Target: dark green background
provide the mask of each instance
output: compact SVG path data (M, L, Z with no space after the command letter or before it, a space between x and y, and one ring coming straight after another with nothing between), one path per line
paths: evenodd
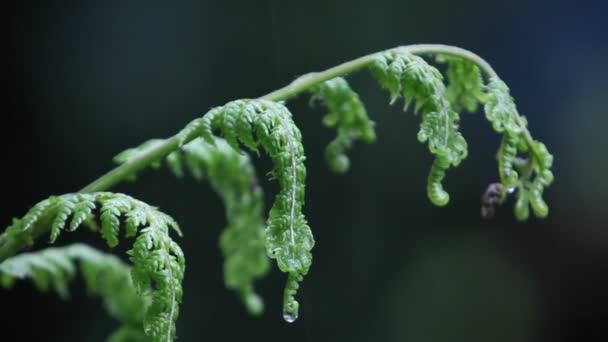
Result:
M509 85L534 134L554 153L556 182L545 194L551 208L550 218L519 224L513 220L510 202L488 223L479 217L480 195L497 176L494 154L500 140L480 113L463 115L462 129L470 145L469 158L457 169L449 172L446 184L452 199L448 208L433 207L426 198L425 183L431 160L426 147L415 141L419 119L400 110L400 103L389 108L388 97L365 72L349 78L377 124L378 142L370 146L357 145L352 154L352 171L343 177L330 173L323 162L323 149L334 133L321 126L322 108L310 109L304 96L288 104L303 134L308 166L306 215L315 235L314 263L300 290L301 318L291 325L281 321L281 299L284 276L275 270L257 286L268 303L264 316L248 317L235 295L223 287L218 235L225 223L221 204L207 184L175 180L166 170L145 172L136 184L122 184L114 189L159 206L180 221L186 236L179 240L187 257L185 295L178 325L179 341L469 341L581 341L599 333L608 339L608 255L606 158L608 26L605 21L606 5L600 1L223 1L209 2L127 1L21 1L10 13L5 80L10 86L2 123L4 203L0 224L6 226L13 216L22 215L30 206L49 195L75 191L112 167L113 154L150 138L167 137L212 107L237 98L260 96L308 72L323 69L367 53L411 43L447 43L467 48L486 58ZM73 285L73 301L66 303L49 294L40 294L24 282L11 291L0 291L2 336L15 331L17 337L1 340L103 341L115 325L94 299L87 299L81 284ZM83 232L63 236L60 245L81 239L105 248L99 238ZM271 167L268 158L255 160L261 179ZM278 187L265 181L268 205Z

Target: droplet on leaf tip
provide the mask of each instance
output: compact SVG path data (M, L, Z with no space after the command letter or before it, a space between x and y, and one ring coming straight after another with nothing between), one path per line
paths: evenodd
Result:
M287 323L291 323L295 322L298 318L298 312L296 311L292 312L292 311L285 310L284 312L283 310L283 318Z

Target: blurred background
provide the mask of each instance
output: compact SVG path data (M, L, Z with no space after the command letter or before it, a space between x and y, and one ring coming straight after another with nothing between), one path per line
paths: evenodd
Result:
M21 1L10 12L6 79L9 86L0 138L3 150L4 202L0 217L2 227L48 195L76 191L112 167L113 154L151 138L168 137L210 108L234 99L259 96L282 86L301 74L326 68L358 56L404 44L443 43L465 47L485 57L509 85L536 138L544 141L555 157L555 182L545 193L551 209L549 219L517 223L512 216L512 201L500 208L494 221L480 219L480 196L488 184L498 179L494 155L500 141L481 113L463 115L462 130L470 145L469 157L458 169L450 171L445 185L452 199L446 208L433 207L426 198L425 181L432 158L416 138L419 119L388 104L388 95L364 72L348 78L377 124L378 142L372 145L357 145L351 154L351 171L343 176L333 175L324 164L323 149L335 133L321 126L322 108L308 108L305 95L288 103L304 136L308 167L306 215L315 235L314 263L300 290L300 320L290 325L281 319L282 274L275 270L256 285L266 301L267 312L261 317L249 317L235 295L224 288L218 236L225 223L221 202L207 184L175 179L165 170L143 172L138 182L114 188L160 207L180 222L187 236L179 241L187 257L184 301L177 327L180 341L492 341L575 341L608 339L608 220L607 146L605 138L608 70L607 4L600 1L302 1L267 1L38 1ZM106 316L98 300L88 299L80 281L72 285L73 300L65 303L52 294L41 294L25 281L11 291L0 291L0 321L5 335L15 330L20 341L103 341L117 324ZM101 239L84 231L62 236L61 245L80 239L105 249ZM254 160L262 179L271 165L266 157ZM264 180L268 208L278 187Z

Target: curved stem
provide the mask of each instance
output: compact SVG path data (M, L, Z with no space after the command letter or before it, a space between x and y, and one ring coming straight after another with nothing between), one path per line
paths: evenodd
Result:
M392 49L367 55L344 63L320 72L309 73L298 78L288 85L265 95L260 98L275 101L280 101L289 99L305 91L318 84L333 78L346 75L350 73L367 67L374 61L374 57L387 52L393 51L421 55L444 54L460 57L469 60L477 65L488 78L498 77L496 73L488 63L479 56L467 50L458 47L436 44L419 44L396 47ZM180 137L176 134L140 156L129 161L111 170L83 188L78 192L87 193L105 191L145 168L152 163L162 159L180 147ZM3 239L0 234L0 262L13 255L26 246L25 241ZM50 225L39 222L32 229L32 237L35 239L48 231ZM518 116L518 121L524 130L524 135L529 144L532 138ZM181 142L187 142L195 138L197 134L194 130Z
M176 135L168 139L167 139L156 147L151 149L147 152L113 169L97 179L79 191L81 193L87 193L103 191L108 189L132 175L138 171L145 169L148 165L165 157L178 148L180 143L179 139ZM188 140L192 140L195 136L191 136Z
M418 55L441 54L456 56L469 60L479 66L484 73L489 78L498 76L490 65L483 59L479 56L467 50L458 47L436 44L418 44L398 47L384 51L364 56L344 63L321 72L315 72L304 75L298 78L288 85L263 96L262 98L275 101L280 101L293 97L317 84L336 77L342 76L361 69L370 65L376 56L388 52L393 51Z
M486 61L477 55L467 50L458 47L436 44L417 44L415 45L402 46L357 58L321 72L315 72L303 75L288 85L265 95L260 98L275 101L280 101L289 99L309 89L315 85L336 77L343 76L366 67L372 63L375 56L391 51L397 51L419 55L444 54L462 57L478 65L488 78L497 77L496 73ZM104 191L115 185L131 175L145 168L151 163L163 158L179 147L179 140L177 136L173 136L141 156L125 163L110 171L80 190L81 193ZM196 132L192 132L184 141L190 141L196 137Z

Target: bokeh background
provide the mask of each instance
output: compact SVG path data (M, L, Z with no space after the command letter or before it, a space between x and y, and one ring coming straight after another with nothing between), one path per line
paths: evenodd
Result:
M309 108L305 96L289 103L303 133L309 171L305 211L316 238L313 266L300 291L301 317L294 325L281 321L281 298L284 276L275 270L257 285L268 306L263 317L248 317L235 295L223 287L222 262L217 240L225 221L221 204L208 185L172 178L166 170L144 172L136 184L121 184L115 188L160 207L180 221L187 237L179 241L187 256L185 295L178 325L179 341L553 341L608 340L608 197L606 148L608 56L607 4L601 1L328 1L22 1L6 13L10 17L5 80L9 87L1 131L4 199L0 223L6 227L13 216L22 215L30 206L49 195L75 191L112 167L113 154L153 137L167 137L210 108L236 98L260 96L287 83L303 73L323 69L364 54L404 44L433 42L460 45L485 57L510 86L521 112L529 118L531 132L555 154L555 183L545 194L551 210L549 219L517 223L511 214L512 201L500 209L494 221L484 221L479 217L480 194L497 176L494 154L500 140L480 113L463 115L462 129L470 144L469 158L448 176L446 186L453 198L448 208L433 207L426 198L425 183L431 159L425 146L415 142L419 118L388 105L388 97L365 72L349 78L377 123L378 141L372 145L357 145L352 153L352 171L343 176L333 175L324 164L323 149L334 133L321 125L322 108ZM116 325L103 311L98 300L87 298L80 281L72 285L73 300L66 303L51 294L39 294L30 284L21 283L11 291L0 291L2 337L14 332L13 341L103 341ZM63 244L82 239L104 249L102 241L83 231L62 237ZM255 160L262 178L270 164L267 157ZM270 205L277 186L264 180Z

